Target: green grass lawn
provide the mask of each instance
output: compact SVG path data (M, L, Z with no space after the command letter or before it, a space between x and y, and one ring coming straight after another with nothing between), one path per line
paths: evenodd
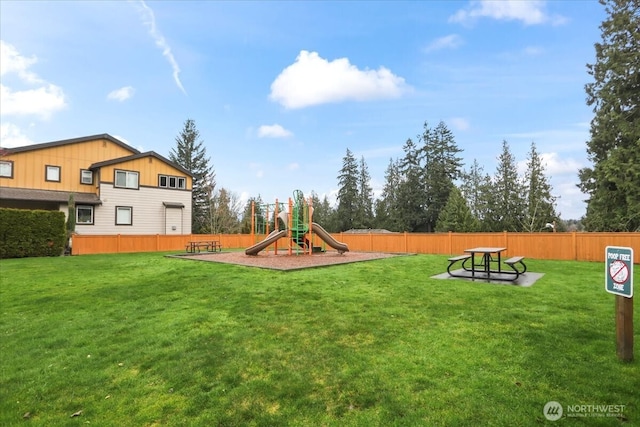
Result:
M9 260L0 261L0 425L46 426L231 426L235 425L362 426L425 426L640 425L640 370L638 361L622 364L616 357L614 296L604 291L604 263L529 260L529 270L546 274L530 288L429 278L446 270L446 256L418 255L299 271L281 272L231 265L166 258L162 254L148 253ZM567 405L625 405L622 416L567 418ZM566 418L554 422L546 420L542 407L550 400L563 404ZM640 329L636 307L636 331Z

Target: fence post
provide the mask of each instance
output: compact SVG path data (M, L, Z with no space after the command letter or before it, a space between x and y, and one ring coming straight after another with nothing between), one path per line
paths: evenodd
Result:
M577 260L578 259L577 246L577 236L576 231L573 231L572 234L572 244L573 256L573 260Z
M407 253L408 253L408 236L406 230L404 233L404 252Z
M452 247L452 231L449 231L448 234L448 254L453 254Z

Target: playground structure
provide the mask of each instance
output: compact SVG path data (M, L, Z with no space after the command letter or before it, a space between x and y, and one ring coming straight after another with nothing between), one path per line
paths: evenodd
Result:
M314 246L317 237L331 247L337 250L339 254L349 251L348 246L336 240L321 226L313 221L313 208L311 198L305 199L301 190L295 190L293 199L289 198L288 204L280 203L276 200L275 204L263 204L259 206L252 202L251 233L254 241L257 235L267 235L264 239L245 249L245 255L256 255L260 252L273 246L274 254L278 254L278 242L285 237L288 244L285 249L289 255L311 254L325 251L325 246Z

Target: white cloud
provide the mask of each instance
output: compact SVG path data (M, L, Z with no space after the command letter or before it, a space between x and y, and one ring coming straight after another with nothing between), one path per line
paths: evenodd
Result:
M459 10L449 18L449 22L455 22L464 24L468 24L472 23L479 18L490 18L498 20L511 21L521 21L526 25L534 25L548 23L559 25L567 21L565 18L557 15L549 16L545 10L546 1L536 0L525 1L519 0L475 0L470 2L467 8Z
M432 42L424 48L424 52L427 53L439 50L446 49L455 49L461 46L464 42L461 36L455 34L451 34L437 39Z
M31 145L35 143L25 136L17 126L11 123L4 122L0 126L0 147L6 148L10 148L22 146Z
M397 98L410 89L406 84L404 79L395 75L385 67L381 67L377 70L361 70L350 63L348 58L342 58L330 61L320 57L317 52L310 52L302 50L293 64L284 69L271 85L271 91L269 98L273 101L278 102L286 108L293 109L328 103L340 102L350 100L361 101L390 98Z
M548 153L541 153L540 155L542 163L545 167L546 173L551 176L571 174L577 174L578 170L584 166L578 161L570 157L562 158L555 152L550 152Z
M458 117L454 117L449 119L449 121L454 129L462 131L467 131L470 127L468 120Z
M300 167L299 163L294 162L294 163L289 164L287 167L288 170L293 171L298 170Z
M134 92L135 92L134 88L130 86L126 86L115 90L111 92L107 95L107 99L112 100L120 101L121 102L126 100L132 97Z
M542 165L545 169L545 175L552 177L557 176L577 175L579 169L584 166L576 159L569 157L563 158L556 152L547 152L545 153L539 153L540 160ZM524 174L527 167L528 160L522 160L517 162L517 168L519 173Z
M29 58L22 56L15 47L10 44L0 40L0 76L4 76L13 73L17 74L22 81L29 83L42 83L41 79L34 73L28 70L30 67L37 62L37 58L33 56Z
M584 201L588 196L580 191L575 181L563 180L559 182L555 182L552 179L551 183L553 187L553 194L559 197L556 202L557 206L557 210L563 219L578 219L583 216L586 210L586 204Z
M62 89L52 84L48 84L38 88L19 91L12 91L8 86L0 85L0 103L2 106L1 115L37 115L45 119L49 118L52 113L63 109L66 105Z
M149 35L154 39L156 46L162 50L162 54L171 65L173 72L173 77L176 84L183 93L187 94L179 78L180 68L169 46L164 37L157 28L155 20L155 15L152 9L148 7L144 0L140 0L139 3L141 6L141 15L144 23L149 29Z
M278 124L271 125L263 125L259 127L258 132L258 137L263 138L284 138L289 137L293 135L290 131L284 128Z
M65 96L61 88L43 80L35 73L30 71L30 67L37 62L37 58L33 57L28 58L21 55L15 47L10 44L0 40L0 76L15 74L21 83L28 87L17 89L0 84L0 103L2 107L0 111L2 115L35 115L47 119L53 113L66 107Z

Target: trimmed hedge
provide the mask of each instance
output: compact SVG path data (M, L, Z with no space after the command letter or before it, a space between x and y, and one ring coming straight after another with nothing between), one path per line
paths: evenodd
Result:
M52 256L59 256L63 254L66 241L65 216L63 212L57 211L12 209L0 208L0 259L9 258Z

